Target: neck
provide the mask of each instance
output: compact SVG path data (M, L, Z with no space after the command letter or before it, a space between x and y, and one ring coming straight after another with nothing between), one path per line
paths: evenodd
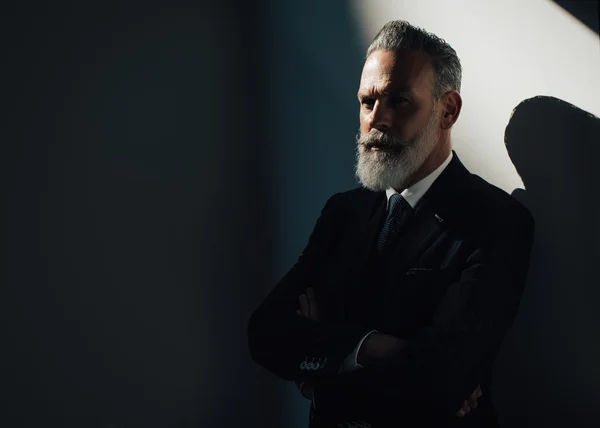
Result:
M427 158L423 164L413 175L406 186L407 188L418 182L433 172L447 159L451 152L452 148L449 140L441 140Z

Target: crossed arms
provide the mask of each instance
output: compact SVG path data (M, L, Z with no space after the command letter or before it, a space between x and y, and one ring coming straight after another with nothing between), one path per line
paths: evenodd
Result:
M401 351L403 346L403 341L393 336L374 332L368 335L360 345L357 356L357 362L360 368L376 363L378 359L383 359L392 357ZM299 309L296 311L298 315L317 321L321 320L321 315L325 310L322 300L318 298L316 292L312 287L308 287L307 292L299 297ZM478 398L482 396L482 391L479 384L469 398L465 400L460 409L456 412L456 416L463 418L473 409L478 408ZM314 403L314 397L315 379L309 379L303 382L295 381L296 385L303 396Z
M401 337L390 339L395 344L392 351L378 359L366 352L371 346L367 343L360 358L366 363L363 369L347 374L339 373L344 360L371 329L360 325L318 320L298 315L298 299L319 277L321 266L334 249L339 223L336 216L339 194L329 200L323 209L307 245L298 261L276 286L252 315L248 327L249 347L253 360L283 379L293 381L311 381L318 384L316 400L320 409L334 413L361 407L365 402L374 403L382 409L393 408L404 402L408 408L416 402L426 403L440 412L453 416L472 392L476 390L485 369L494 358L504 337L514 318L524 286L533 231L533 220L527 212L512 206L501 213L502 220L494 223L494 227L481 234L461 269L460 278L449 286L430 323L408 340ZM327 359L317 370L304 370L302 363L311 359Z

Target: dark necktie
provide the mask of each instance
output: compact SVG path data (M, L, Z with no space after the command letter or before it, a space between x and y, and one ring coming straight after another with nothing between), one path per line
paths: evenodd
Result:
M386 219L377 241L377 249L380 254L389 248L390 244L396 239L403 227L412 216L413 210L410 205L400 194L396 193L391 196L389 200L387 215Z

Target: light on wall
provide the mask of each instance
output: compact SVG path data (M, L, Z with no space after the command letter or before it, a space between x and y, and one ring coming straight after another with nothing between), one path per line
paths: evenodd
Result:
M510 193L516 188L524 188L523 183L507 154L504 144L504 132L513 110L521 101L539 95L552 96L566 101L600 117L600 80L596 77L600 71L600 50L598 44L598 35L556 4L546 0L508 0L500 2L469 0L456 1L434 0L416 2L404 0L397 1L373 0L367 1L353 0L353 11L365 48L385 22L396 19L404 19L443 38L455 48L463 66L462 96L464 101L461 115L453 131L453 144L461 159L470 170Z

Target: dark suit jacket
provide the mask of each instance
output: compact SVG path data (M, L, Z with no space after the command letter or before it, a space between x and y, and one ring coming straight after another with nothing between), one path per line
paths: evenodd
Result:
M524 287L533 235L534 222L528 210L508 194L467 171L454 152L453 159L416 206L414 217L396 243L390 257L383 263L377 262L373 249L386 212L386 193L357 189L334 195L327 202L305 248L297 262L252 314L248 327L249 347L253 360L284 380L315 379L315 408L311 408L311 426L331 426L348 421L366 421L372 426L471 426L495 426L495 414L491 401L491 380L492 364L503 339L515 316ZM406 346L400 354L388 361L350 373L338 374L339 368L364 335L373 329L404 339ZM311 285L327 302L326 319L317 322L297 315L298 299ZM454 415L480 383L484 392L479 406L462 419Z

